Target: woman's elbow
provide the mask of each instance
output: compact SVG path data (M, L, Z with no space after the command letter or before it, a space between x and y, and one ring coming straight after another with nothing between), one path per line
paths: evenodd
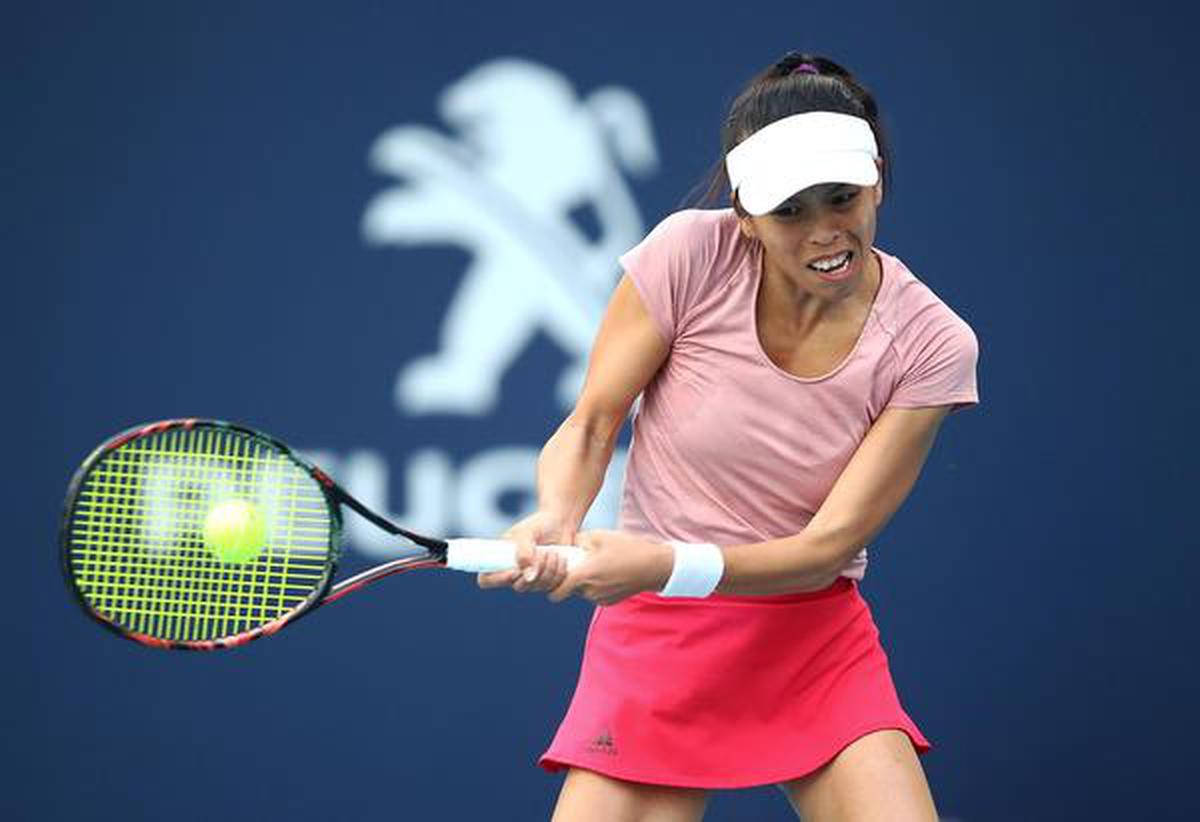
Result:
M811 540L812 552L811 576L813 580L813 590L820 590L836 582L843 572L865 546L868 541L866 535L852 525L838 528L829 528L823 527L816 531L806 529L805 535Z

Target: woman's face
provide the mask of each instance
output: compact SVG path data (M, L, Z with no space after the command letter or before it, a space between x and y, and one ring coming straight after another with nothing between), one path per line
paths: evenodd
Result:
M800 191L767 215L740 217L741 229L746 236L761 242L764 253L764 269L774 276L782 275L803 290L822 300L840 300L855 293L868 282L873 283L874 260L871 251L876 231L876 210L882 199L882 182L868 188L840 183L820 184Z

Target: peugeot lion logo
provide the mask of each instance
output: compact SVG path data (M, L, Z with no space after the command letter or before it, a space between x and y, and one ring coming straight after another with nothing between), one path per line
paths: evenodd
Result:
M362 218L362 234L369 246L395 249L449 243L462 247L471 257L441 321L436 352L402 363L394 378L393 395L397 411L403 416L451 415L487 417L498 405L502 379L539 331L569 358L565 369L547 385L564 411L573 403L583 379L588 351L608 298L620 273L615 258L640 240L645 228L625 175L644 177L657 170L658 157L647 108L631 90L603 87L581 98L563 74L530 61L500 58L477 67L443 91L437 106L450 131L414 124L391 127L376 139L368 155L372 168L396 180L368 203ZM538 443L491 446L455 467L448 453L429 447L410 456L404 468L408 510L393 516L419 530L487 534L504 530L513 518L499 506L500 495L523 490L532 496ZM310 450L315 459L332 466L350 491L374 509L387 510L389 468L382 454L373 450L341 454ZM349 519L348 540L368 555L395 553L385 537ZM616 483L608 480L593 506L590 523L612 525L617 507ZM614 455L609 480L623 472L624 453ZM595 226L588 232L572 215L588 214Z

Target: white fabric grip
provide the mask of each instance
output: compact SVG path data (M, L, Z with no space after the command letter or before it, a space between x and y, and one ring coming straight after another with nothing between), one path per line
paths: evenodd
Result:
M448 540L446 562L447 568L467 572L488 572L510 570L516 567L516 544L507 540L462 538ZM540 548L556 551L566 559L568 571L574 569L584 558L584 549L573 545L541 545Z
M793 115L776 120L752 134L728 152L725 162L730 183L741 205L748 213L757 216L770 212L800 190L822 183L844 183L873 187L878 181L878 148L869 123L862 118L835 112L817 111Z
M696 543L668 542L674 550L674 562L672 572L660 595L666 597L707 597L716 589L724 573L724 560L720 547L709 543Z

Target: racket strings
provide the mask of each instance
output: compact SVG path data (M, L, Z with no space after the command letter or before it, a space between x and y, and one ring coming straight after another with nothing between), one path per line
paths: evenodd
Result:
M77 498L70 523L70 565L78 589L94 610L124 630L170 641L205 641L243 634L274 621L306 602L324 583L331 570L331 516L322 491L307 472L283 454L250 435L227 429L199 427L172 430L132 440L103 456L86 476ZM265 522L265 543L255 557L238 563L224 562L204 544L204 523L215 505L228 500L244 500L258 507Z

